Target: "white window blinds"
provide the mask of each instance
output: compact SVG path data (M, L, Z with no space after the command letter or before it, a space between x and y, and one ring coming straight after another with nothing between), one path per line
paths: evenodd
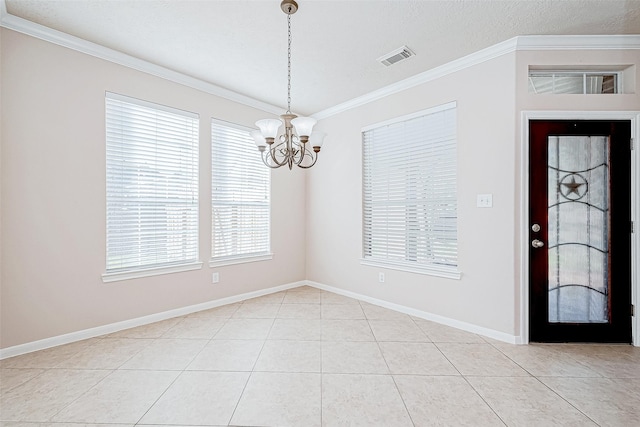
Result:
M411 271L457 272L457 208L456 185L456 113L455 102L399 119L363 129L363 256L365 261Z
M198 115L114 94L106 93L106 129L107 241L107 273L167 267L198 261Z
M212 261L221 263L242 259L252 259L270 255L270 169L263 164L250 135L251 129L225 122L213 120L211 125L212 153Z

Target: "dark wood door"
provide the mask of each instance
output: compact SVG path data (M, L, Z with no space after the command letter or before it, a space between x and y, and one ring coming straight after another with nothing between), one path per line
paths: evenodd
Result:
M540 342L631 342L631 287L630 278L631 260L630 137L631 121L564 121L532 120L529 124L530 146L529 224L530 278L529 288L530 340Z

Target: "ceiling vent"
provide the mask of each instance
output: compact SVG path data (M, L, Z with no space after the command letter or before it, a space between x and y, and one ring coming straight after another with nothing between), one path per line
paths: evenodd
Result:
M385 66L389 66L409 58L416 55L407 46L403 46L377 59Z

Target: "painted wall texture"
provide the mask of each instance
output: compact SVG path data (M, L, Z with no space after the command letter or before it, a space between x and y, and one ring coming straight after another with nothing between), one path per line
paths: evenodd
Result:
M272 174L272 244L273 260L215 268L208 268L211 247L210 121L212 117L248 126L270 114L2 28L2 144L1 187L2 195L1 348L7 347L238 294L303 280L305 276L305 174L301 171L276 170ZM200 260L205 263L201 270L109 283L102 283L101 275L105 270L106 245L105 144L105 90L197 113L200 117L200 189L199 200L200 234L199 238ZM220 272L220 283L212 285L212 271Z
M525 110L608 111L640 110L639 94L596 96L568 95L532 95L527 92L528 66L635 65L629 78L639 81L640 60L637 51L516 51L322 120L317 127L329 134L318 164L308 171L275 170L272 174L272 260L211 269L207 263L210 253L210 118L214 118L249 126L268 113L2 28L0 32L1 110L0 199L0 349L305 279L482 327L513 337L520 333L521 250L528 242L521 242L522 158L521 112ZM201 270L108 283L100 280L105 268L105 143L104 102L105 90L200 114L200 260L205 263ZM361 131L362 127L453 101L457 102L458 229L460 281L362 265L362 150ZM476 208L476 195L492 193L493 208ZM220 272L220 284L211 285L211 272ZM385 271L387 281L378 284L378 271Z
M309 216L307 238L307 279L489 329L514 337L520 336L521 288L528 285L521 278L521 259L527 255L528 242L521 242L521 199L524 195L520 164L527 159L522 150L521 113L526 110L561 111L640 111L640 99L638 92L614 95L537 95L528 93L528 66L581 68L594 65L616 69L632 67L625 74L627 92L638 82L640 58L635 50L601 51L519 51L510 53L371 103L325 119L320 125L327 133L339 136L326 149L323 163L311 170L307 180L307 211ZM461 281L361 265L362 249L362 160L361 129L366 126L450 102L457 101L458 151L458 250ZM493 208L476 208L476 195L493 193ZM378 271L385 271L385 284L378 283Z
M309 173L307 208L309 219L307 238L307 278L312 280L395 303L507 333L513 333L515 288L514 251L515 155L515 54L509 54L332 117L323 120L322 127L328 134L340 136L328 147L323 163ZM362 155L361 129L365 126L443 104L457 102L458 214L458 260L463 279L457 280L391 270L384 270L359 264L362 253L361 229ZM494 206L490 209L476 209L476 194L492 193ZM378 283L378 271L386 271L385 284Z

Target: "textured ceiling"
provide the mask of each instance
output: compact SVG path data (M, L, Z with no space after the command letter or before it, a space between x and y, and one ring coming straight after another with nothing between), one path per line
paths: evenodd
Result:
M519 35L569 35L640 34L640 0L477 0L421 1L413 0L355 1L298 0L300 9L292 18L293 43L292 52L292 110L305 114L317 112ZM279 9L280 0L228 1L204 0L5 0L8 13L145 60L283 108L286 104L286 40L287 36L286 15ZM410 47L417 56L390 67L383 66L375 59L403 45Z

